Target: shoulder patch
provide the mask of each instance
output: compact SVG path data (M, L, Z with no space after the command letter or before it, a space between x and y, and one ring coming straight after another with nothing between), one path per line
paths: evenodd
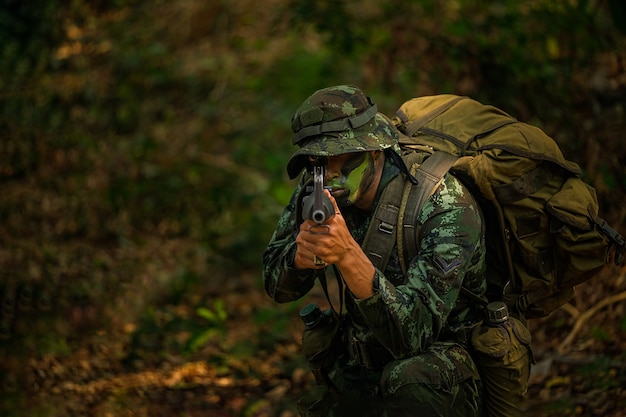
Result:
M449 274L452 270L461 264L461 259L457 258L454 259L450 262L448 262L444 259L438 254L433 254L433 260L434 264L445 274Z

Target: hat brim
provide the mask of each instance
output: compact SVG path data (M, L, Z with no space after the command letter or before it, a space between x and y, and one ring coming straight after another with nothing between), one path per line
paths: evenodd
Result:
M340 155L349 153L382 150L397 145L399 132L388 120L384 115L378 113L371 121L357 129L349 129L341 132L329 133L315 137L303 144L290 158L287 165L287 172L290 179L296 178L306 165L307 156L323 156L327 157Z

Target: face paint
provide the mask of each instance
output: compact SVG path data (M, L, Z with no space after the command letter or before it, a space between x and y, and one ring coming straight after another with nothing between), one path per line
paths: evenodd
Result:
M331 187L331 191L336 191L341 190L341 195L334 195L337 201L338 205L343 206L354 204L360 195L362 183L369 183L369 181L363 181L365 174L368 170L372 172L373 167L372 158L369 152L357 154L353 157L346 160L340 170L341 175L327 181L327 186Z

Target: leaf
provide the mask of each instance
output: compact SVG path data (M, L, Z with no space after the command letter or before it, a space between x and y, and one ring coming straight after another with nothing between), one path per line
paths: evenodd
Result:
M206 319L212 324L216 325L220 325L224 323L227 318L227 314L222 300L218 299L213 303L214 310L211 310L205 307L198 307L195 312L201 317Z
M190 339L187 345L187 349L191 352L196 352L202 348L207 342L211 338L219 333L217 329L212 328L205 331Z
M570 385L571 383L571 378L568 376L555 376L546 382L545 387L549 389L550 388L558 386Z
M196 312L199 316L204 318L211 322L215 322L217 317L215 313L208 309L204 307L200 307L198 308L197 308Z

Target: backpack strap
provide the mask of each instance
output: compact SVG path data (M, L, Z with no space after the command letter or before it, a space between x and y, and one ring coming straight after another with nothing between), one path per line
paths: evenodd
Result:
M446 174L459 158L455 156L441 151L437 151L423 161L424 154L412 153L403 156L410 171L418 180L417 186L406 180L399 174L384 190L361 248L378 270L385 269L396 239L402 273L406 276L408 267L407 262L417 255L417 239L419 231L415 229L415 223L423 205L430 196L434 193ZM463 286L460 291L479 305L486 306L486 301ZM398 223L403 226L398 228Z
M399 174L391 181L383 191L379 203L376 208L362 245L362 249L376 268L382 271L387 264L396 239L398 218L399 214L399 196L401 195L405 185L405 175Z
M415 186L402 175L396 176L383 191L362 244L362 249L376 268L383 270L386 266L395 244L398 245L399 260L402 270L406 274L406 262L403 255L406 242L407 252L413 256L417 255L417 232L415 228L415 222L421 208L426 200L437 188L445 174L458 158L443 152L436 152L424 161L424 153L412 152L403 157L410 171L416 178L418 182Z
M400 263L404 274L409 266L405 263L416 256L418 251L418 231L415 226L419 214L425 202L436 190L441 183L445 175L458 159L456 156L444 152L438 151L419 165L413 164L409 167L418 181L418 186L411 186L408 182L402 197L399 218L401 226L398 230L398 250L400 254L406 253L406 256L400 256Z

